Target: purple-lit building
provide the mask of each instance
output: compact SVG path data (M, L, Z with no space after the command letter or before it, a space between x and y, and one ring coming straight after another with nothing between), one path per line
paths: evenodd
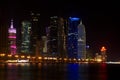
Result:
M16 47L16 30L13 26L13 20L11 20L11 24L9 29L8 30L8 35L9 33L8 39L9 37L9 42L10 48L9 46L10 52L10 54L15 55L16 53L17 48Z

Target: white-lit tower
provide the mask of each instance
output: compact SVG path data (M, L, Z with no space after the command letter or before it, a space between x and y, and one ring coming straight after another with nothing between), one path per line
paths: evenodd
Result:
M81 20L79 25L78 26L78 58L85 59L86 59L86 34L85 27L82 23L82 20Z
M47 37L46 36L42 36L43 46L43 53L47 53Z

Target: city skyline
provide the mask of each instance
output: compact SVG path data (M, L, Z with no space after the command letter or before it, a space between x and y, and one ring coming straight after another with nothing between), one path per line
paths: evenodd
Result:
M23 19L24 15L23 14L30 10L35 10L40 12L41 16L41 22L43 27L47 26L48 17L52 15L65 16L65 17L72 16L76 16L82 18L83 23L86 27L86 30L87 44L91 47L89 48L96 51L92 51L95 53L99 51L100 51L101 46L105 46L106 47L111 58L112 58L113 54L115 57L118 56L120 56L119 53L119 39L120 41L119 34L119 24L118 20L120 17L118 10L117 12L118 7L112 7L112 5L108 4L107 7L105 3L104 2L102 6L98 5L100 4L93 5L94 7L91 6L87 4L85 5L80 5L80 3L75 2L71 3L73 2L63 3L63 1L59 2L60 1L56 2L51 1L46 2L44 1L40 3L40 4L34 1L33 4L34 4L32 7L32 1L28 2L31 4L26 4L27 2L26 0L24 3L21 1L20 3L13 0L13 2L7 2L0 8L1 12L0 11L0 16L2 16L1 23L5 21L3 20L8 19L14 17L17 23L15 24L18 25L20 17L22 17ZM6 14L8 17L5 18ZM23 6L21 6L22 4L23 3ZM96 7L97 9L93 8ZM46 5L41 5L44 4ZM5 23L7 23L6 21ZM118 58L120 57L116 57ZM56 5L53 5L54 4Z

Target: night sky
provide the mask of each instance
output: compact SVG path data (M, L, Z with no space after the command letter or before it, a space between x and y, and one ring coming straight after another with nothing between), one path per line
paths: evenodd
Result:
M25 17L23 16L28 13L27 12L31 10L40 12L41 16L41 23L42 27L44 27L48 25L48 22L49 16L55 15L67 17L71 16L75 17L79 17L82 19L84 26L85 24L86 30L87 43L90 47L90 50L92 50L94 54L98 52L100 52L100 48L104 45L107 49L109 59L113 59L120 60L120 52L119 47L120 43L119 30L120 24L119 26L120 20L119 21L120 15L120 11L119 13L120 8L119 4L116 3L118 2L108 2L102 1L104 2L95 1L97 2L79 1L79 2L75 0L38 0L39 1L35 0L11 0L7 1L3 0L5 1L0 3L1 4L0 11L1 9L0 16L9 16L4 18L6 19L9 18L14 17L16 21L16 23L19 23L20 19Z

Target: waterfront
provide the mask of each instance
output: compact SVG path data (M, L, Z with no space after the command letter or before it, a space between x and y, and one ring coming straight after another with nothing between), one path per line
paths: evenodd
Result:
M118 64L114 64L98 63L89 63L91 64L82 63L78 64L80 63L37 63L39 64L33 63L0 63L0 80L109 80L113 78L114 76L114 79L119 79L119 77L120 76L116 75L120 73L119 71L120 69L119 70L120 65Z

